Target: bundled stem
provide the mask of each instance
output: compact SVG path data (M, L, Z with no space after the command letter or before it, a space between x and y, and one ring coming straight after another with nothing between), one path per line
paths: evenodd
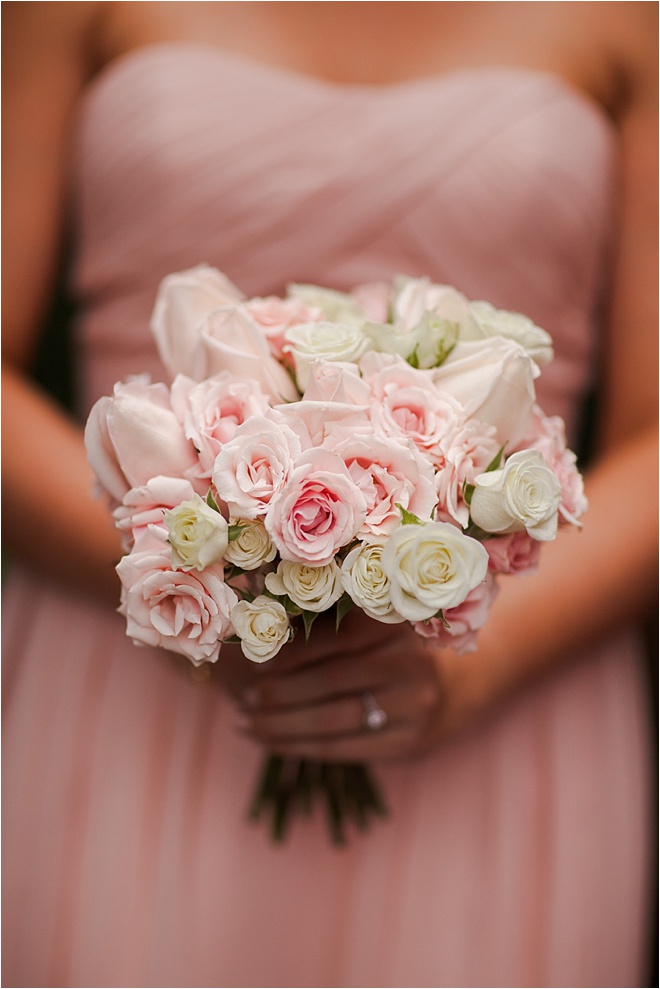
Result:
M330 835L333 843L340 846L346 844L347 837L346 828L352 825L362 832L368 828L374 816L383 817L387 815L387 809L371 771L365 765L357 763L333 763L284 758L278 755L268 755L264 761L262 772L249 812L249 818L255 821L265 816L269 819L271 836L276 843L284 841L291 821L298 814L310 815L318 797L325 805Z

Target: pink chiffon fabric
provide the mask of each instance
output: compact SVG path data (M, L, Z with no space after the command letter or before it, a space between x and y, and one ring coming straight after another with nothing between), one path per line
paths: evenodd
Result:
M391 816L341 850L328 843L323 815L299 822L281 848L245 817L262 752L236 732L234 707L211 684L197 681L156 651L130 644L121 617L17 568L4 599L4 986L639 986L644 933L648 767L643 668L633 632L577 657L505 706L478 729L421 760L377 767ZM137 49L112 64L89 89L77 123L72 191L76 237L73 287L81 306L77 327L81 416L122 377L147 370L162 380L148 325L158 281L167 274L205 261L221 269L248 295L278 293L292 280L344 288L400 272L454 285L470 296L526 313L555 337L557 361L543 373L538 394L547 412L564 415L573 441L598 357L601 299L614 221L617 174L616 141L599 107L552 75L494 66L382 87L331 84L208 47L175 44Z

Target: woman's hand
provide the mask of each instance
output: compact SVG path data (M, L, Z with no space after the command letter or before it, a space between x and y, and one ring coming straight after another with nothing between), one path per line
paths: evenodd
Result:
M406 624L388 625L371 620L356 610L346 617L337 635L331 622L319 617L306 644L302 633L273 660L257 668L241 698L242 730L278 754L328 761L373 761L415 757L428 752L438 741L469 723L478 706L460 686L461 663L467 672L466 658L433 649ZM383 726L373 730L366 725L367 704L364 695L371 697L388 718Z

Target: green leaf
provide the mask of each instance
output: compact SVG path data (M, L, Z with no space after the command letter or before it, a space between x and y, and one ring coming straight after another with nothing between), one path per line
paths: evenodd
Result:
M441 608L433 617L433 618L437 619L442 623L445 628L450 629L450 624L446 619Z
M503 456L506 443L500 449L496 455L487 467L485 472L491 472L496 470L500 468L501 463Z
M225 568L224 573L225 581L228 582L237 577L243 576L244 574L248 572L233 564L225 564Z
M436 353L436 360L435 367L441 366L451 353L455 347L456 343L454 342L446 344L442 341L438 346Z
M399 510L401 514L402 518L402 524L414 524L421 525L424 523L417 516L410 512L397 502L396 506Z
M472 498L475 490L475 485L464 482L463 485L463 498L468 507L471 505Z
M228 527L228 539L230 542L238 539L242 531L248 528L248 526L243 524L230 524Z
M463 534L478 541L483 542L489 539L493 538L494 534L487 532L475 524L470 517L468 525L463 530Z
M419 365L418 346L416 345L412 352L407 356L406 360L409 365L415 369L419 369L420 363Z
M220 508L214 498L211 487L209 489L206 498L206 502L209 507L215 511L220 512Z
M290 599L288 595L277 595L273 594L266 589L265 589L263 593L271 597L275 600L278 600L284 607L287 613L288 614L294 616L300 616L304 611Z
M338 632L341 623L346 614L351 610L354 605L353 601L349 595L345 593L338 601L336 607L336 632Z
M301 611L302 618L305 631L305 635L306 641L308 641L311 633L312 625L318 616L318 612Z

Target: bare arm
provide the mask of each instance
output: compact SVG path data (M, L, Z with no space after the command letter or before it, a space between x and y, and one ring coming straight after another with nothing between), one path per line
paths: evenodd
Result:
M65 207L69 138L74 106L91 70L90 38L99 5L83 3L8 3L3 6L3 241L3 481L4 537L14 556L57 578L118 603L118 583L113 568L121 550L104 505L92 496L92 475L86 461L80 428L31 382L29 372L56 273Z

